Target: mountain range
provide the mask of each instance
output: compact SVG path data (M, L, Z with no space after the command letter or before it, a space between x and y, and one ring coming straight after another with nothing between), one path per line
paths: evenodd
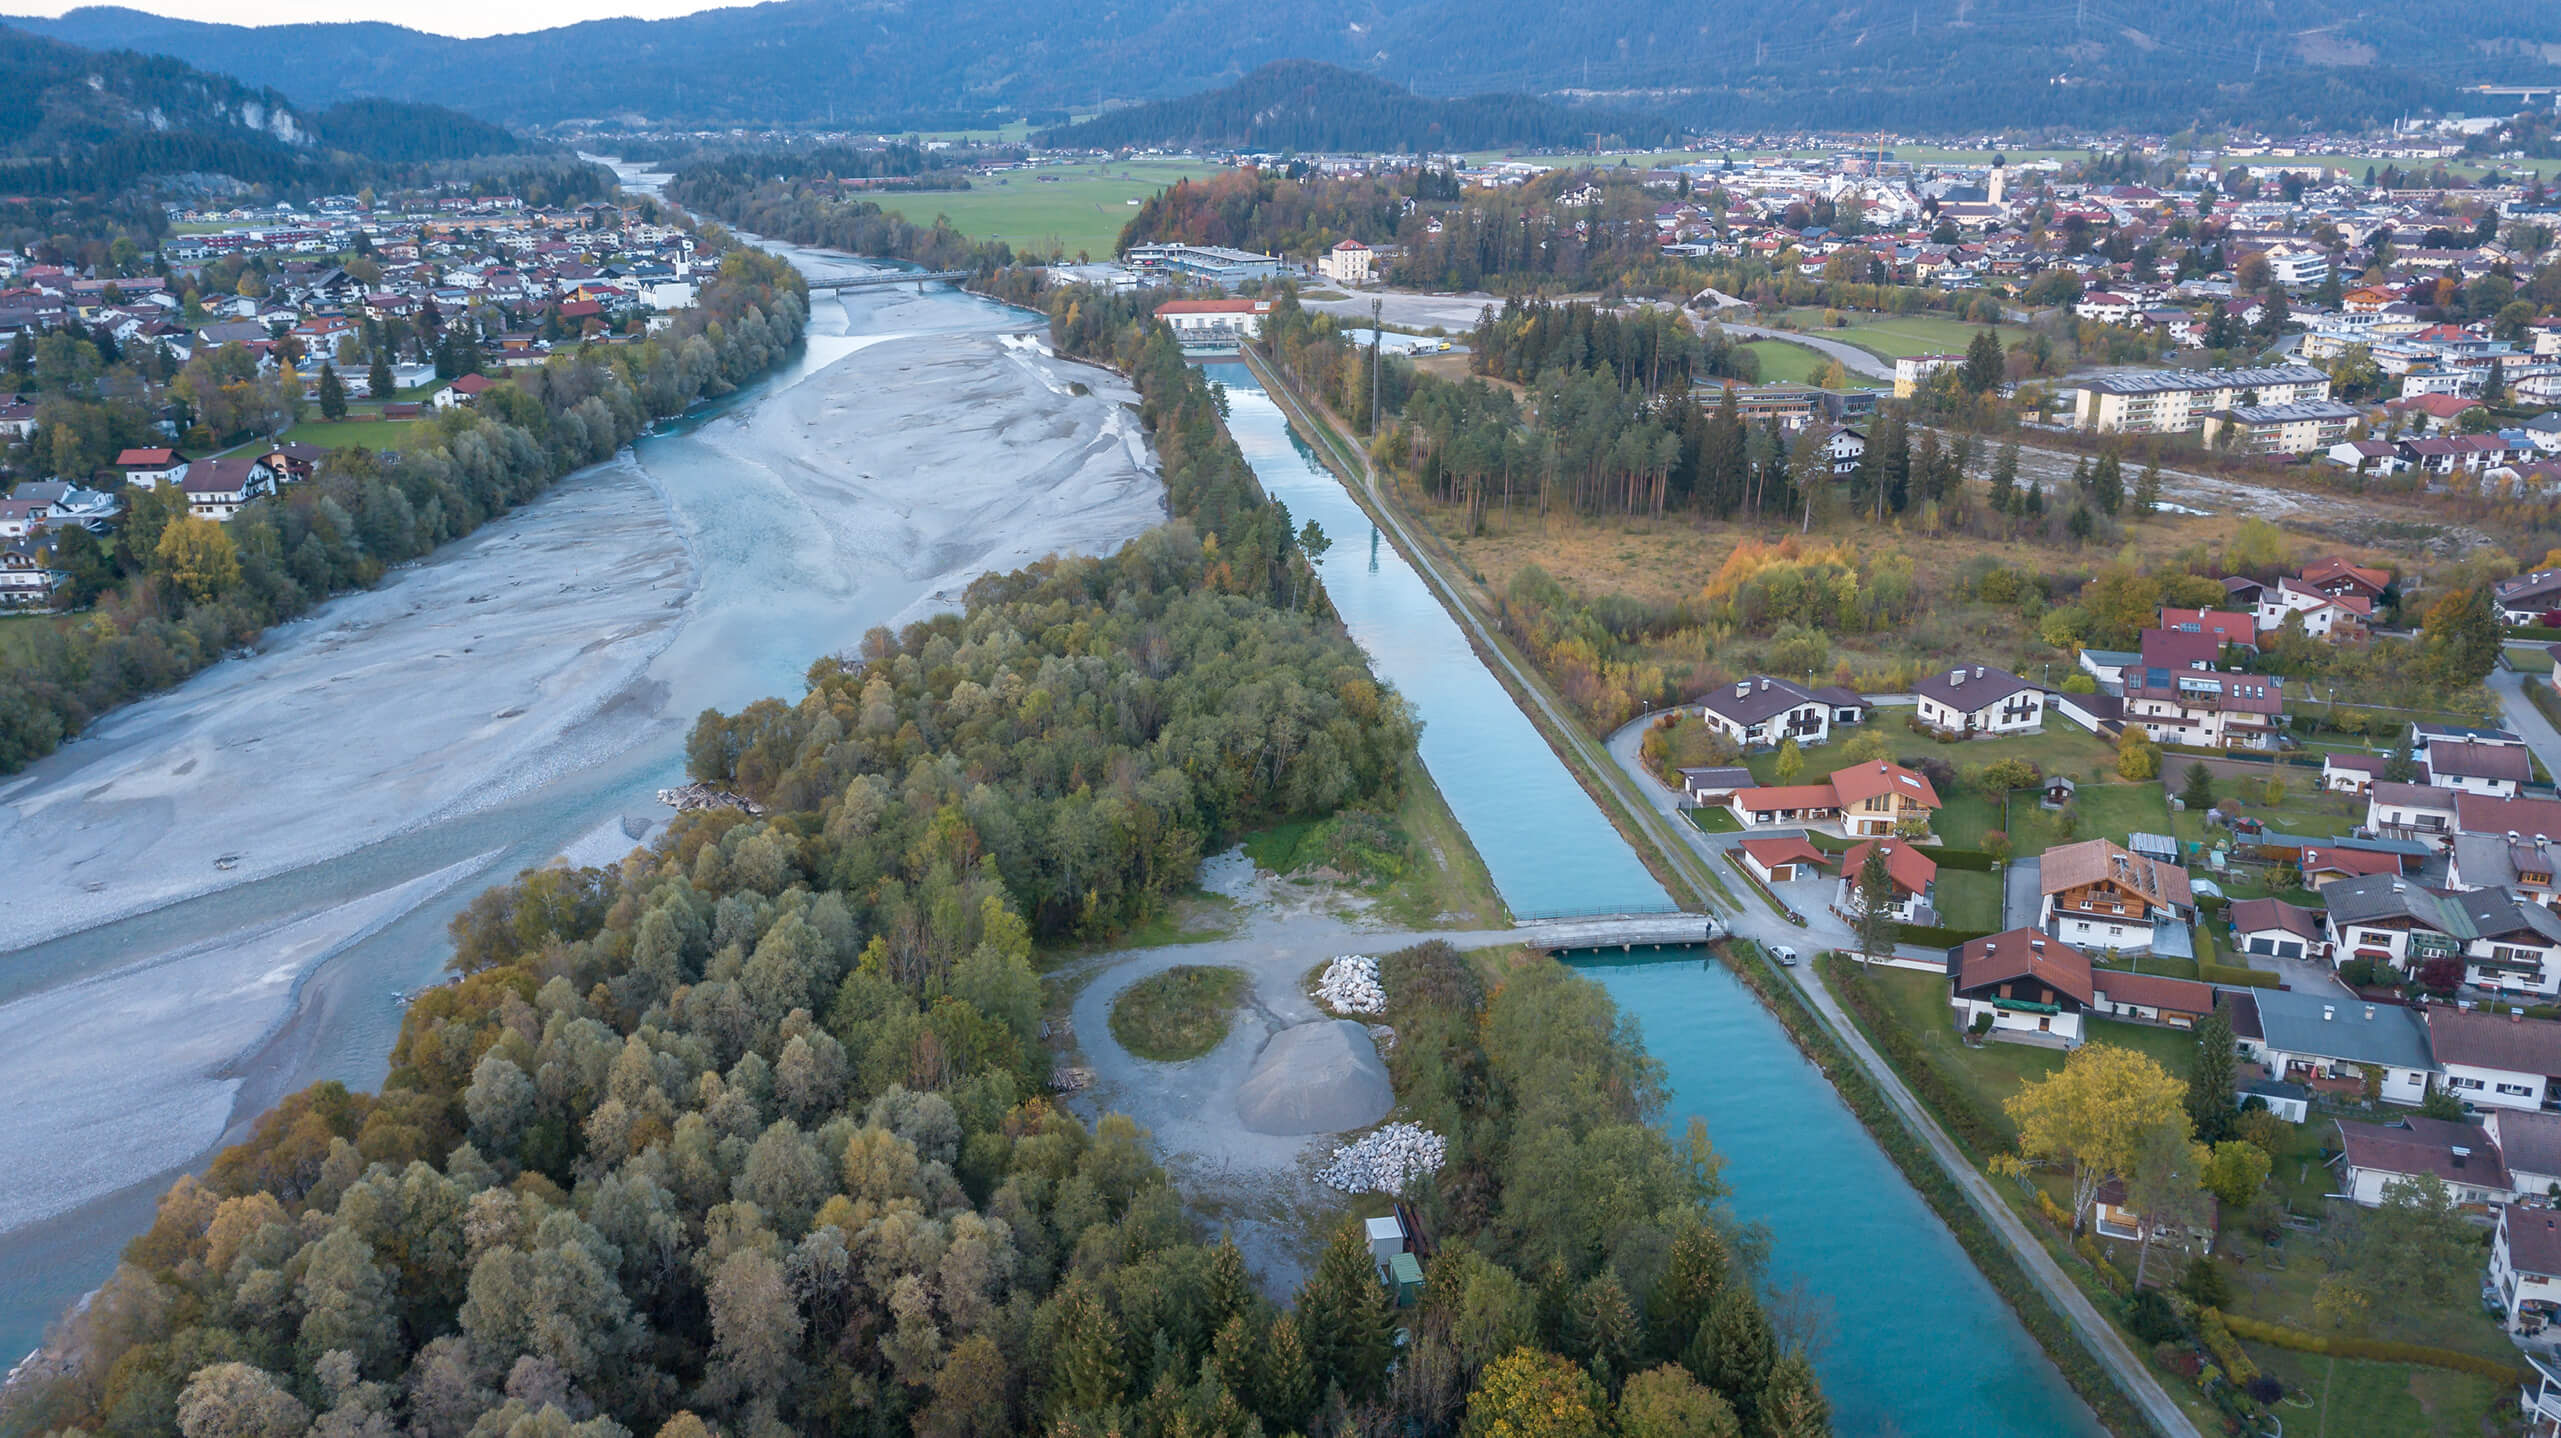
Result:
M2464 85L2561 77L2561 5L2495 0L2156 0L2137 7L2128 0L1805 0L1789 5L1647 0L1275 0L1243 9L1188 0L1057 0L1030 8L1008 0L774 0L662 20L604 20L515 35L456 40L377 22L248 28L95 7L11 23L81 45L175 55L318 106L365 94L448 104L506 123L889 125L912 117L1100 110L1107 102L1163 100L1229 85L1275 59L1315 59L1363 71L1434 96L1514 91L1642 109L1701 128L1897 129L1939 133L1996 128L2174 128L2223 121L2273 128L2368 125L2424 109L2485 111Z
M1625 146L1653 146L1675 140L1678 129L1665 119L1595 106L1570 106L1516 93L1449 99L1428 98L1376 76L1317 61L1291 60L1267 64L1231 85L1194 95L1130 106L1041 134L1041 144L1067 148L1170 147L1192 146L1249 150L1433 152L1504 147L1561 148L1588 145L1597 134Z
M117 192L141 176L191 172L220 173L250 183L287 183L352 175L368 161L396 165L524 151L529 143L517 135L441 106L383 99L345 100L322 107L159 55L92 51L42 37L0 30L0 188L22 196Z

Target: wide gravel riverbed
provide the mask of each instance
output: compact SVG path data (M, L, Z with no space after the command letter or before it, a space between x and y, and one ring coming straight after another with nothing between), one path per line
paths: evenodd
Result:
M683 731L703 708L798 695L812 659L855 646L864 630L955 605L971 579L1055 552L1105 552L1163 519L1162 492L1121 380L1046 355L1034 316L938 287L816 298L806 353L782 372L577 476L470 538L263 637L256 651L110 716L61 753L0 784L0 844L12 877L0 890L0 1073L18 1107L0 1131L0 1368L35 1344L47 1319L102 1277L169 1177L231 1140L280 1095L322 1078L379 1083L405 994L439 978L449 915L486 884L559 856L609 862L666 819L653 791L680 779ZM776 244L815 278L873 266Z

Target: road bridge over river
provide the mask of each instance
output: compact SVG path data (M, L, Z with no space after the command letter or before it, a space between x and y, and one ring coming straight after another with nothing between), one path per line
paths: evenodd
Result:
M1598 915L1525 921L1519 931L1522 944L1553 954L1577 951L1628 950L1638 947L1701 945L1725 936L1726 928L1711 916L1675 910L1651 913Z
M807 287L811 292L874 289L914 283L921 289L924 284L935 282L954 282L968 278L969 271L954 270L931 272L882 272L851 276L807 280Z

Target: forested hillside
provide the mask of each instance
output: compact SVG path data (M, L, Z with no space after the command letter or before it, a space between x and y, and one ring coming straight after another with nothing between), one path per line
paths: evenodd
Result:
M1232 85L1203 93L1119 110L1040 135L1041 144L1060 147L1201 147L1269 150L1437 153L1502 147L1573 148L1590 146L1596 135L1616 146L1650 146L1672 142L1677 132L1666 120L1614 110L1566 106L1520 94L1479 95L1461 99L1429 99L1377 77L1316 61L1294 60L1265 65Z
M359 99L308 113L274 90L258 89L168 58L123 52L98 53L11 30L0 33L0 191L22 195L114 194L149 176L188 173L222 174L250 184L354 182L367 173L366 160L395 164L521 152L527 147L521 137L438 105Z
M1218 420L1220 400L1137 302L1082 290L1053 298L1060 347L1130 364L1161 448L1176 522L1103 559L1049 561L972 585L966 612L867 637L859 661L821 663L804 700L703 717L689 747L695 773L762 796L771 812L700 811L611 870L542 869L481 897L454 923L456 979L412 1003L379 1096L323 1085L290 1098L199 1179L182 1179L65 1339L77 1360L13 1391L0 1431L234 1438L690 1438L807 1433L1166 1438L1535 1432L1822 1438L1830 1425L1809 1361L1762 1309L1752 1251L1719 1221L1713 1153L1660 1132L1661 1078L1599 988L1542 959L1486 976L1445 944L1388 958L1393 1076L1407 1112L1450 1137L1447 1166L1414 1197L1440 1243L1418 1308L1395 1316L1357 1228L1342 1228L1286 1310L1257 1295L1240 1253L1193 1219L1127 1119L1085 1126L1049 1096L1036 946L1047 935L1106 936L1190 880L1199 854L1245 827L1393 800L1415 730L1325 608L1281 508L1264 497Z
M2170 130L2198 121L2271 126L2378 124L2421 109L2468 110L2458 86L2494 76L2509 82L2554 79L2561 7L2490 0L2385 5L2319 0L2290 5L2174 0L2139 7L2112 0L2060 7L2043 0L1925 0L1888 11L1846 0L1775 7L1724 0L1687 8L1630 0L1559 6L1526 0L1290 0L1241 10L1167 1L1073 0L1034 8L976 0L888 13L847 0L783 0L656 21L614 20L462 41L374 23L246 29L98 7L22 24L78 43L177 54L318 105L364 93L444 103L520 124L613 114L664 124L907 123L1095 108L1106 99L1159 100L1217 89L1276 59L1311 59L1358 68L1429 95L1574 93L1701 127L1950 130L2126 126Z

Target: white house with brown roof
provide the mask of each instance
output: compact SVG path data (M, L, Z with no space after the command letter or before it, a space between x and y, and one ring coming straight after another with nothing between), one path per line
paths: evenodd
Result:
M1934 671L1913 683L1918 722L1943 734L1994 735L2034 731L2042 725L2044 692L2036 685L2004 670L1981 664Z
M2410 1115L2385 1126L2339 1120L2341 1190L2362 1206L2379 1206L2392 1186L2405 1183L2436 1184L2458 1205L2479 1206L2505 1202L2514 1192L2499 1149L2486 1130L2471 1124Z
M2086 954L2035 929L2016 929L1974 940L1948 951L1952 1001L1961 1027L1971 1027L1987 1019L1989 1036L2067 1048L2077 1046L2083 1038L2083 1017L2095 1000L2091 966Z
M2439 850L2449 845L2457 823L2456 791L2434 785L2377 780L2369 786L2365 826L2382 837L2417 840Z
M2166 1025L2175 1028L2191 1028L2213 1010L2215 990L2209 984L2161 975L2108 970L2093 970L2095 996L2093 1011L2102 1015Z
M227 521L252 499L274 492L274 474L261 459L244 457L219 457L193 462L179 486L186 497L191 515L219 522Z
M2047 850L2040 862L2040 927L2055 937L2079 945L2122 951L2149 951L2156 925L2184 925L2193 912L2194 898L2188 875L2182 867L2135 854L2105 839L2094 839Z
M1937 865L1921 846L1903 840L1877 839L1859 843L1842 856L1836 910L1847 918L1865 912L1859 884L1870 851L1881 851L1884 857L1893 919L1900 923L1927 924L1935 920L1932 903Z
M2523 747L2462 741L2436 741L2427 748L2428 779L2431 786L2499 798L2518 797L2531 777L2530 751Z
M2478 1107L2514 1108L2540 1111L2561 1075L2561 1022L2529 1019L2518 1013L2502 1015L2432 1004L2423 1014L2444 1087L2463 1102Z
M2501 1206L2493 1235L2487 1281L2504 1312L2506 1326L2515 1333L2539 1332L2561 1318L2561 1212L2547 1206L2511 1203Z

